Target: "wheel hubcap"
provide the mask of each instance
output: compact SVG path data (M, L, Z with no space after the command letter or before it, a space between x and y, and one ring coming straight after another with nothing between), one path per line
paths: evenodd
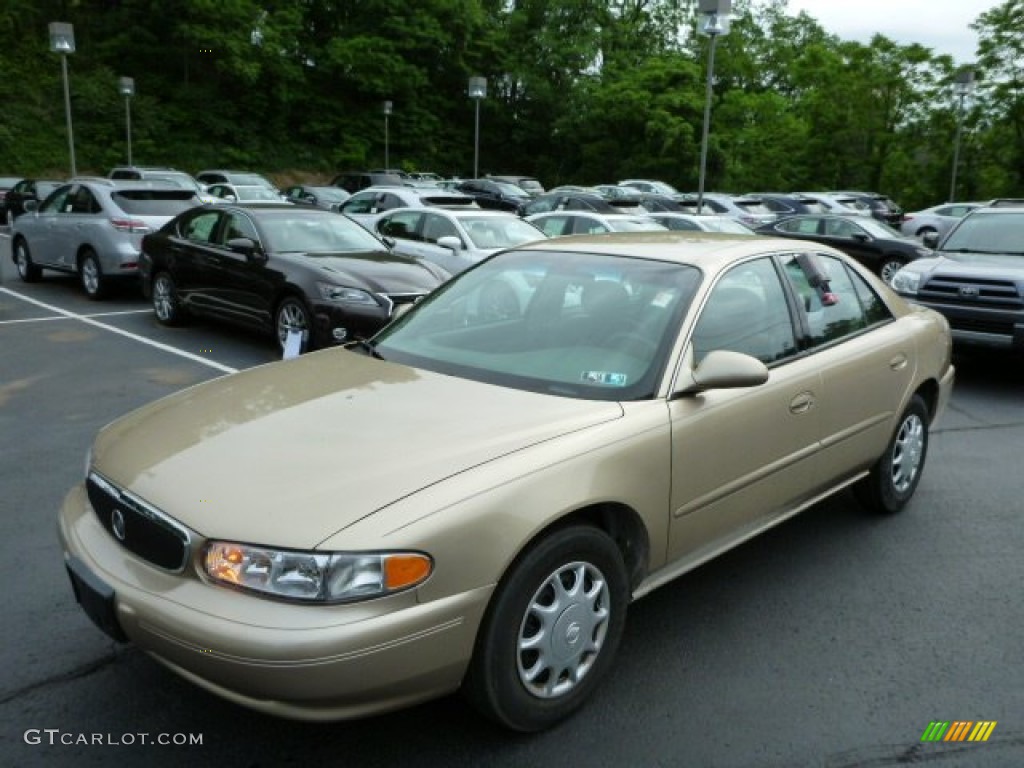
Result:
M305 313L303 309L294 303L287 303L280 309L278 317L278 332L279 340L282 346L286 343L288 335L291 331L302 332L307 331L307 325Z
M897 492L904 493L910 488L919 470L923 458L924 444L924 424L918 415L912 414L901 425L894 444L891 470L892 484Z
M575 688L595 663L605 640L611 616L608 584L601 571L590 563L574 562L561 567L550 575L532 597L522 621L517 642L517 665L520 681L529 692L538 698L551 699L564 696Z
M93 294L97 291L99 283L99 271L94 259L88 258L82 263L82 279L84 287L89 294Z
M896 274L903 266L901 262L887 262L883 267L881 273L881 277L886 284L891 284L893 279Z
M167 321L172 317L174 309L173 298L173 291L169 280L165 277L161 275L156 281L154 285L153 298L155 312L158 318L163 321Z
M19 245L17 249L16 260L19 273L22 277L26 276L28 272L29 266L27 254L23 246Z

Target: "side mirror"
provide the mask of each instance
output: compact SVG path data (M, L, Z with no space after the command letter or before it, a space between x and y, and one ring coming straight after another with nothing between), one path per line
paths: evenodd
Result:
M254 261L266 261L266 256L258 248L257 243L250 238L242 237L229 239L225 245L232 251L243 255L248 259Z
M853 239L859 242L866 242L869 240L869 236L860 232L856 232L851 235Z
M436 241L436 245L455 251L459 251L463 249L462 241L457 236L442 236Z
M766 365L750 355L726 350L714 350L708 353L692 373L692 381L682 386L676 395L693 394L713 389L730 389L757 386L766 382L770 376Z
M939 233L932 231L924 234L922 240L923 246L933 249L937 247L939 240Z

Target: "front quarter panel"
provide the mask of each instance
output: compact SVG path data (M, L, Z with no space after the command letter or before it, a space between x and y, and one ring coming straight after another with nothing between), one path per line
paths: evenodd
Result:
M635 515L642 525L644 542L639 545L650 553L642 562L643 571L659 567L664 561L669 517L670 447L667 411L664 401L624 404L625 418L574 432L471 469L395 503L327 539L318 547L325 550L412 549L428 552L435 560L435 572L419 591L422 601L432 601L498 582L513 560L544 530L581 509L612 503L619 515Z

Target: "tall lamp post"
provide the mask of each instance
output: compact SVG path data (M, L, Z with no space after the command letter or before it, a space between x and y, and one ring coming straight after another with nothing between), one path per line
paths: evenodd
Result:
M482 99L486 97L487 82L486 78L479 76L469 77L468 90L468 96L476 101L475 116L474 162L474 173L473 178L479 178L479 137L480 115L480 103Z
M711 107L713 91L713 81L714 61L717 39L721 36L728 35L731 10L731 0L699 0L699 11L703 18L698 28L699 33L710 38L708 54L706 89L700 157L697 212L702 214L705 183Z
M67 63L67 55L75 52L75 45L73 25L69 23L59 22L50 22L49 27L50 50L61 55L64 96L67 132L69 149L71 176L77 175L72 125Z
M382 102L382 110L384 117L385 158L384 168L389 171L391 167L389 160L389 118L393 110L393 103L390 99Z
M132 163L131 113L130 108L130 101L135 93L134 79L130 77L120 77L118 83L119 92L125 99L126 117L127 162L130 167Z
M954 92L958 98L957 127L955 141L951 185L949 201L954 202L956 198L957 176L962 133L964 102L973 92L975 87L975 71L968 66L957 71L954 82Z

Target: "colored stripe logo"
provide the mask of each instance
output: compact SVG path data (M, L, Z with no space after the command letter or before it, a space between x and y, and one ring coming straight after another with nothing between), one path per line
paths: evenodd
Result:
M921 742L936 742L940 741L951 742L979 742L988 741L998 721L932 721L921 736Z

